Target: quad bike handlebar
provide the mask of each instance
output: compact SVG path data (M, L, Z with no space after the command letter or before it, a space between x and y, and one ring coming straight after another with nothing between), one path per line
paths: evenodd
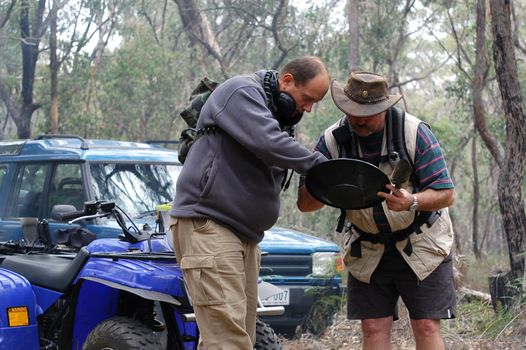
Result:
M128 215L113 202L107 201L89 201L84 203L84 210L62 213L58 215L61 221L67 221L70 225L83 220L90 220L103 217L113 216L122 230L127 241L131 243L136 243L139 241L139 237L143 233L133 222ZM131 226L127 227L125 218L131 222Z

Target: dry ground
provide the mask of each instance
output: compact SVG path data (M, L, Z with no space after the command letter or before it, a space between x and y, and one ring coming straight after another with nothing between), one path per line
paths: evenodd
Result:
M442 321L442 332L447 350L526 350L526 303L507 316L497 315L492 307L488 292L487 276L491 275L497 270L506 270L507 263L505 257L497 255L490 255L479 261L455 253L455 283L457 287L457 316L455 320ZM344 313L335 315L333 324L319 337L309 334L303 334L292 340L282 338L283 350L361 350L361 333L360 322L347 320ZM415 349L408 313L404 305L400 302L399 307L400 320L394 322L392 336L392 350L404 350ZM469 287L472 292L478 290L483 296L469 294L464 291L463 285Z
M483 335L477 334L463 334L471 332L463 327L462 315L458 317L456 321L443 321L442 331L447 349L456 350L526 350L526 306L511 320L509 325L505 326L500 334L489 339ZM360 321L347 321L343 315L338 315L333 325L320 337L316 337L310 334L304 334L295 340L282 339L283 350L326 350L361 349L361 342ZM403 350L416 349L412 335L407 311L403 305L400 309L400 319L393 324L392 343L393 350Z

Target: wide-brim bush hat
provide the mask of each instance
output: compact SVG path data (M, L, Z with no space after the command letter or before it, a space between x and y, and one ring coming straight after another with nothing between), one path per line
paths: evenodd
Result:
M346 85L333 79L331 86L331 93L333 101L340 110L346 114L357 117L364 117L376 115L386 110L395 104L401 99L402 95L392 95L388 94L388 83L386 78L380 75L374 73L359 71L350 74Z

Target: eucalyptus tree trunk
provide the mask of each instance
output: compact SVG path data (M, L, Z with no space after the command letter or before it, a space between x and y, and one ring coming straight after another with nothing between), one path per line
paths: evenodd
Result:
M46 6L46 0L31 1L29 0L21 0L19 21L22 64L22 74L20 104L19 106L9 94L6 84L0 76L0 97L3 101L7 111L7 115L13 119L17 129L17 136L22 139L31 137L31 121L34 111L40 108L40 104L34 101L33 93L34 91L34 83L39 53L39 44L46 31L49 24L49 20L57 13L59 4L55 1L49 12L47 17L45 16ZM9 17L7 16L1 20L0 26L4 26ZM10 12L16 1L12 1L8 12Z
M192 45L199 44L204 47L208 54L215 58L225 78L228 77L228 70L224 61L220 46L212 30L211 24L206 16L198 8L196 0L174 0L178 8L184 28L189 40Z
M477 0L476 23L476 43L475 74L471 81L472 92L473 114L475 128L495 160L499 165L503 163L504 159L504 153L500 145L487 127L485 111L482 94L487 81L488 63L485 44L486 38L485 34L486 24L486 7L485 0ZM472 246L474 255L478 260L481 256L479 242L479 228L478 215L480 193L478 179L478 172L475 149L473 149L472 163L473 173L473 192L474 196L473 200L472 221ZM473 138L473 147L475 148L477 138Z
M58 134L59 115L58 102L58 74L59 64L57 56L57 17L56 15L51 18L50 23L50 93L51 97L50 116L50 123L49 130L51 134ZM57 0L53 0L55 4Z
M498 189L499 203L505 231L508 243L511 272L510 279L514 280L524 277L525 269L525 242L526 220L525 209L521 191L522 179L526 157L526 119L522 94L518 80L517 69L511 30L510 15L510 0L490 0L493 41L493 53L495 64L495 69L502 99L502 107L504 111L506 120L506 156L500 172Z
M473 180L472 178L473 186L473 198L472 221L472 244L473 252L476 258L479 259L481 258L481 253L479 243L479 228L478 213L480 197L480 191L477 160L477 153L476 140L475 136L472 140L472 158Z
M348 59L349 73L358 68L359 46L359 32L358 9L358 0L347 0L347 12L349 28L348 30L349 34L349 50Z
M38 1L36 12L32 25L30 18L30 4L28 0L22 0L22 8L20 18L21 43L22 61L23 70L22 75L21 95L22 104L19 110L12 116L17 128L17 136L22 139L31 137L31 119L34 111L40 107L39 103L35 103L33 99L34 81L37 61L39 54L39 46L40 38L43 33L42 24L46 1L42 0Z
M5 111L5 117L0 128L0 140L4 139L5 128L7 124L9 119L14 113L16 109L10 97L10 93L8 88L1 75L0 77L0 99L3 103L3 111ZM16 0L11 0L11 2L4 13L1 13L0 22L0 33L9 20L16 4ZM2 50L2 41L0 37L0 50Z
M249 43L257 41L264 35L270 34L273 42L268 44L265 39L263 45L269 44L275 54L271 68L278 69L285 60L293 48L298 46L298 42L290 42L288 29L291 17L289 0L280 0L268 2L260 1L247 2L243 1L227 1L221 6L217 3L211 2L211 6L205 11L199 8L197 0L173 0L177 6L185 32L192 46L198 45L205 49L206 56L212 57L226 79L230 77L229 72ZM223 20L216 20L220 16Z
M489 129L486 122L485 110L483 101L482 92L486 84L486 80L488 71L488 65L485 46L486 38L485 34L486 26L486 0L477 0L476 39L476 48L475 71L475 75L472 80L472 95L474 115L474 120L475 126L484 143L501 169L504 162L505 154L504 150L497 140L492 134Z

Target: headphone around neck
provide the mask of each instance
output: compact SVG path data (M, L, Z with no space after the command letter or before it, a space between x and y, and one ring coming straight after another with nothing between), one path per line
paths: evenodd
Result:
M263 85L266 96L268 106L274 116L282 126L292 126L298 123L302 117L302 113L296 113L296 102L288 93L279 91L279 84L278 80L279 74L277 71L270 70L265 73L263 80Z

